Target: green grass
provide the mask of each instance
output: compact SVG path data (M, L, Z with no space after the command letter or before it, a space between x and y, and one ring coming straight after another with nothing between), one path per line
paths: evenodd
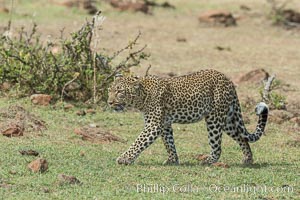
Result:
M161 141L157 141L140 156L134 165L126 166L116 165L115 160L134 140L143 126L142 116L138 113L132 112L123 113L105 112L98 111L96 115L89 115L82 117L75 115L76 109L68 112L58 109L39 107L33 107L27 99L11 101L5 98L0 98L0 108L16 103L20 104L47 122L49 128L41 134L31 133L19 138L0 137L1 150L0 155L0 181L11 185L10 188L0 188L0 198L7 199L176 199L196 198L203 199L240 199L251 198L298 199L300 195L299 180L299 148L286 145L287 141L291 140L291 136L286 136L280 127L270 124L266 136L252 146L255 162L254 166L246 167L241 164L242 154L238 146L227 136L223 137L223 150L221 161L230 165L229 169L200 165L195 158L196 154L209 152L209 148L204 123L185 125L174 125L176 143L181 162L180 166L163 166L162 163L167 156ZM90 123L96 123L102 128L111 132L127 140L126 144L117 142L106 144L94 144L87 141L83 141L73 133L74 128ZM29 172L26 165L35 158L27 156L22 156L18 151L23 149L33 149L38 151L41 157L45 158L49 163L49 168L47 172L42 174ZM76 176L83 184L79 185L59 185L56 178L60 173ZM257 186L267 186L268 192L245 192L224 191L228 188L245 187L249 189ZM293 187L293 192L288 193L280 192L271 192L271 187L280 188L285 185ZM220 191L216 191L215 185L220 187ZM15 170L15 175L9 172ZM45 192L45 187L49 192Z
M299 145L294 147L286 144L292 140L296 133L288 133L288 128L291 124L278 125L268 124L266 136L256 143L251 144L255 162L254 166L246 167L241 164L242 154L238 145L225 134L223 138L223 150L221 160L231 167L227 169L200 165L195 156L201 153L209 153L206 128L203 122L189 125L174 125L175 141L181 164L177 166L163 166L162 162L168 157L160 139L156 141L152 146L143 152L134 165L128 166L120 166L115 163L115 159L131 145L143 127L142 115L134 112L120 113L98 111L96 115L88 115L84 117L80 117L75 114L76 109L68 112L58 109L39 107L35 107L30 104L28 99L15 100L0 98L0 108L17 103L22 105L48 123L48 129L41 134L29 133L19 138L7 138L0 135L0 184L4 183L9 184L9 188L0 187L0 199L128 199L247 199L300 199L299 177L300 162ZM169 0L177 6L177 10L165 10L158 8L154 10L154 16L124 12L119 13L106 4L98 6L104 11L105 16L109 17L110 23L122 19L127 22L118 29L122 31L129 22L130 34L135 33L140 22L137 18L144 18L146 25L147 19L168 20L189 14L197 16L203 10L225 8L233 11L238 9L240 3L225 3L225 1L213 1L208 4L203 1L196 0L187 2L180 0ZM44 4L48 1L19 0L15 5L13 17L13 23L24 24L31 26L31 21L35 21L39 24L45 24L54 30L62 20L67 26L72 26L74 21L79 21L91 17L76 9L69 9L54 5ZM102 128L111 132L127 140L125 144L117 142L106 144L94 144L87 141L83 141L73 132L74 128L90 123L96 123ZM21 155L18 151L24 149L34 149L49 162L49 169L46 173L38 174L30 172L27 168L27 164L36 158ZM75 176L84 184L80 185L66 185L60 186L57 181L57 175L63 174ZM223 191L227 189L234 189L244 186L251 190L256 186L267 187L267 192ZM220 61L224 62L223 56L215 58L214 54L209 52L200 59L211 59L214 67ZM230 57L230 61L236 59L241 66L253 66L252 61L244 65L244 60L251 60L251 56L247 57L237 54L238 58ZM293 192L287 193L270 191L271 187L280 188L285 185L293 187ZM250 48L250 42L246 43L243 39L243 45L236 43L231 45L245 46L252 56L260 53ZM9 14L0 14L1 26L5 25L10 16ZM275 67L279 64L275 61L271 64L264 60L254 64ZM166 57L158 57L154 54L153 59L157 59L159 66L165 64ZM279 50L289 49L296 40L292 40ZM170 61L172 66L181 60L190 60L184 57ZM256 35L262 42L267 41L266 48L269 44L269 37L262 39ZM170 49L162 48L159 54L164 55ZM297 65L296 60L290 59L291 68ZM279 51L283 58L290 58L287 53ZM217 37L200 39L206 41L215 41ZM153 26L148 31L151 36L151 31L162 28ZM150 191L136 191L143 186ZM234 29L239 33L248 32L243 29ZM297 75L293 71L286 75L294 75L293 81ZM229 68L233 71L240 72L240 68ZM252 119L250 132L256 122ZM215 191L215 185L222 187L219 191ZM165 191L165 193L158 192L156 186ZM180 30L175 25L171 30ZM156 45L149 40L150 47ZM119 36L129 34L128 30ZM196 17L187 22L197 21ZM199 62L194 56L193 62ZM207 29L201 29L198 34ZM208 57L211 53L214 59ZM244 91L250 91L248 86ZM192 67L197 65L190 62ZM207 45L214 46L214 42ZM269 57L261 54L265 57L272 61ZM269 51L274 54L273 48ZM282 70L279 74L286 73ZM207 32L207 36L213 32ZM158 41L162 44L160 37ZM191 39L191 43L196 41ZM171 68L167 71L175 70ZM240 58L243 62L239 63ZM180 33L184 35L189 33Z

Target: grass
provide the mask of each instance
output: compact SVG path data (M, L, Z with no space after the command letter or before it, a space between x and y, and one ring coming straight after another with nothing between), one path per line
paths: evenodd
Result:
M46 121L49 128L41 134L31 133L19 138L0 137L0 184L5 183L12 186L8 188L0 187L0 199L186 199L190 198L209 199L300 199L299 179L300 175L299 145L287 145L298 134L288 130L291 124L276 125L271 123L267 125L267 135L257 142L251 145L254 155L255 164L247 168L241 164L242 154L237 144L227 136L223 137L223 150L221 161L229 165L228 169L200 165L195 158L197 154L209 152L206 129L203 122L189 125L174 125L175 140L181 164L177 166L163 166L162 163L168 155L159 139L140 156L133 166L117 166L115 160L135 139L143 127L142 115L134 112L118 113L98 111L96 115L80 117L75 114L76 109L67 112L49 107L33 107L26 98L19 100L0 98L0 108L16 103L20 104ZM291 84L295 91L288 93L288 100L299 102L299 43L299 33L291 32L271 26L266 17L266 5L259 0L248 2L253 12L253 16L245 14L238 9L241 2L236 0L225 1L215 0L208 3L197 0L184 1L170 0L177 8L176 10L154 9L154 15L134 14L130 12L117 12L105 3L98 5L107 17L101 33L101 48L105 48L112 52L126 45L140 29L143 34L139 44L148 44L147 51L152 54L148 62L152 65L151 74L163 75L171 71L179 75L209 67L223 72L232 77L238 74L262 67L271 73L275 73L279 79ZM79 28L86 18L91 18L79 10L44 4L49 1L17 0L13 17L14 30L18 30L22 24L29 28L35 20L38 24L38 30L45 38L50 35L57 39L63 26L66 34ZM199 24L197 17L202 10L226 8L241 16L236 28L205 27ZM80 139L73 131L75 127L95 123L101 127L127 140L127 143L94 144ZM18 151L25 149L35 149L49 162L49 170L43 174L36 174L29 171L26 165L35 158L20 155ZM79 185L59 185L56 178L60 173L76 176L83 184ZM258 96L257 87L239 85L238 93ZM267 186L267 192L223 191L229 189L233 190L244 186L249 189ZM284 187L289 186L293 188L293 192L274 192L270 190ZM219 45L232 48L231 52L219 52L214 48ZM5 25L10 16L6 14L0 14L1 26ZM142 76L148 63L143 63L143 67L134 71ZM251 117L250 131L254 129L256 121L255 115ZM179 36L187 39L186 43L175 42ZM295 8L300 8L295 1ZM220 187L216 192L215 185ZM166 192L158 192L156 188ZM144 185L145 191L140 190ZM8 9L10 4L6 3Z
M227 136L223 137L223 151L221 160L229 165L229 169L200 165L195 158L196 154L209 152L206 129L203 123L199 123L187 125L174 125L175 139L181 163L179 166L163 166L162 162L166 159L167 155L161 141L157 141L139 157L135 164L130 166L119 166L114 161L134 140L143 126L140 114L135 112L119 113L98 111L97 115L88 115L84 117L76 116L75 110L67 112L49 107L33 107L27 99L10 101L4 98L0 98L0 107L5 107L11 104L20 104L46 121L49 128L41 134L29 133L23 137L15 138L0 137L1 148L0 157L0 182L11 185L10 188L0 188L0 197L4 199L154 199L197 198L204 199L242 199L246 198L255 199L259 198L290 199L296 199L300 197L299 178L298 170L300 166L298 148L285 145L292 137L284 137L280 128L272 124L268 126L267 136L263 138L252 146L255 162L254 166L246 167L241 164L242 154L238 146ZM117 142L106 144L94 144L87 141L83 141L73 133L74 128L94 122L105 130L109 130L128 141L124 144ZM42 174L29 172L26 165L35 158L27 156L22 156L18 151L24 149L35 149L49 162L49 170ZM84 184L80 185L59 185L57 179L58 174L74 175ZM268 192L233 192L239 188L245 187L249 189L256 187L267 187ZM290 185L294 192L271 192L271 187L280 188ZM230 191L226 191L229 187Z

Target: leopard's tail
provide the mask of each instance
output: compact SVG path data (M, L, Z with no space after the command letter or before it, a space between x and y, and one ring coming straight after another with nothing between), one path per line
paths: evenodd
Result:
M264 132L266 126L269 110L268 106L263 102L259 102L261 103L258 103L255 109L256 115L259 116L258 122L255 130L252 134L248 132L243 123L244 122L238 122L236 123L236 127L241 135L242 138L251 143L258 141ZM238 117L242 117L241 114L242 113L237 113ZM242 120L237 120L240 121Z

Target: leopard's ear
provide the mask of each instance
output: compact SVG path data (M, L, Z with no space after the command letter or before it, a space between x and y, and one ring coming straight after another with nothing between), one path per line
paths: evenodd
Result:
M124 76L120 73L118 73L114 76L114 80L117 80L123 77Z
M132 78L136 81L140 79L140 77L136 75L132 76Z

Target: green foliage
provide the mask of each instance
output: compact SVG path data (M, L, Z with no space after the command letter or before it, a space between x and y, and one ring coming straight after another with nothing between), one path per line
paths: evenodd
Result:
M276 79L275 78L273 82L272 80L272 83L269 94L268 95L267 103L269 104L272 109L277 109L282 110L286 109L286 104L287 104L286 100L286 96L280 93L274 91L277 89L281 88L283 84L284 83L280 80ZM264 87L261 87L259 90L259 92L263 100L263 95Z
M35 93L44 93L53 95L57 99L61 94L68 99L79 101L86 101L92 98L93 94L97 94L97 100L105 101L107 97L107 88L116 73L124 71L129 72L131 67L139 65L141 60L145 59L149 56L143 53L144 47L134 52L129 52L129 55L117 65L112 64L113 59L117 57L122 51L133 49L140 35L137 36L134 41L129 43L128 46L122 49L110 56L105 55L100 52L96 52L91 48L95 26L95 19L91 22L87 22L82 26L80 30L71 34L69 40L61 37L59 43L54 43L50 41L41 41L40 37L37 33L37 25L34 24L31 32L26 32L22 27L17 37L2 36L0 39L0 84L6 82L11 83L20 96L26 96ZM67 83L74 79L72 84L77 86L72 88L70 86L63 90ZM96 83L94 80L94 72L96 77ZM96 85L96 92L92 91ZM55 47L59 52L54 52ZM60 34L63 35L63 30ZM77 74L76 78L73 77Z
M272 104L273 105L275 109L285 109L286 107L286 97L284 95L273 92L270 95L271 100Z

